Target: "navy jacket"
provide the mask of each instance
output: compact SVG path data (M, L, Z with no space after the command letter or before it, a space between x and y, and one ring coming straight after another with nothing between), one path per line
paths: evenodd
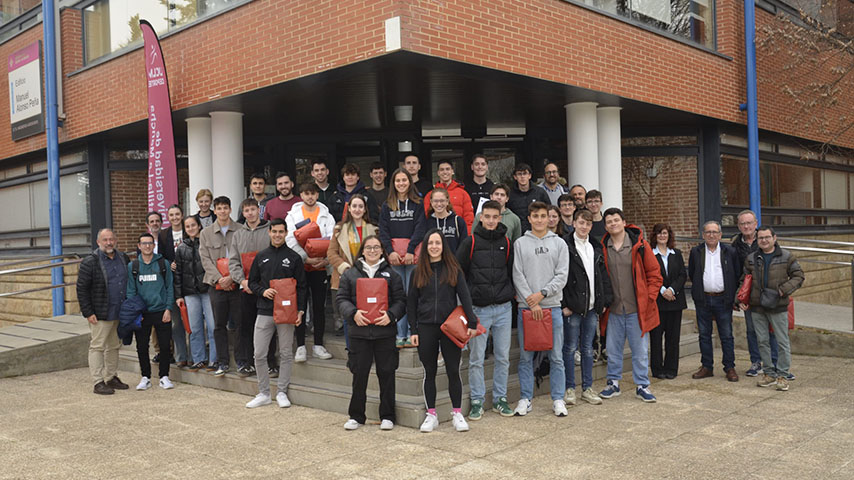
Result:
M142 314L147 310L146 302L141 296L136 295L126 299L122 304L119 316L119 324L117 328L117 332L124 345L130 345L133 337L133 333L141 327Z
M427 224L423 204L411 200L403 201L398 200L398 211L391 211L388 204L383 204L379 224L379 236L382 244L387 254L393 252L391 240L395 238L409 238L410 242L407 252L414 254L416 249L423 239L427 229Z
M737 251L729 245L718 242L718 246L721 250L720 255L724 280L724 300L727 305L734 305L736 293L739 286L740 269ZM705 262L705 256L706 246L704 242L690 250L688 274L692 281L692 297L697 308L704 306L706 297L703 282L703 277Z

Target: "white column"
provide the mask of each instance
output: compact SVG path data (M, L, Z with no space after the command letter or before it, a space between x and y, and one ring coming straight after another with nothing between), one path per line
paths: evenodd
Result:
M588 190L599 188L599 160L597 136L597 117L596 112L597 102L580 102L565 105L566 113L568 171L568 180L570 184L581 184Z
M195 117L186 119L187 125L189 193L190 203L187 207L188 213L193 213L198 210L195 201L196 194L202 189L208 189L213 190L213 182L211 132L211 117Z
M213 189L214 196L227 196L231 200L232 212L232 217L237 219L237 212L240 202L245 199L244 178L243 169L244 165L243 152L242 113L221 111L223 112L211 112L212 157L213 179Z
M620 107L601 107L597 109L598 153L599 184L603 199L603 208L617 207L622 209L622 167L621 146Z

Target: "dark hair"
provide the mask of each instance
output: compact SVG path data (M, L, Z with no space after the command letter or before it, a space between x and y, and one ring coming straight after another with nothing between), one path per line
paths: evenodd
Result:
M350 163L346 163L341 169L341 175L342 177L347 174L353 174L360 175L360 167L356 164Z
M510 191L509 187L508 187L504 184L495 184L490 191L490 197L497 190L499 189L504 190L505 194L509 195Z
M270 228L280 225L284 226L286 231L287 231L287 225L284 219L280 218L275 218L270 221L269 229Z
M153 215L157 215L161 222L163 221L162 215L160 212L156 211L149 211L146 215L146 223L148 222L149 218Z
M266 178L262 173L256 173L258 172L254 173L250 176L249 182L251 185L252 180L258 179L263 180L265 184L267 183L267 179Z
M448 200L448 204L446 208L447 211L453 213L453 210L451 202L451 198L448 190L444 188L438 187L429 192L431 203L428 207L427 214L428 217L434 213L434 210L432 206L432 199L437 192L445 195Z
M481 208L481 212L486 209L494 209L499 211L500 213L501 209L501 206L499 202L493 200L489 200L483 204Z
M475 160L479 158L481 158L488 163L488 161L486 157L483 153L475 153L471 158L471 163L474 163Z
M675 239L673 231L669 224L662 223L658 223L654 225L649 238L650 244L654 246L657 245L657 235L662 232L666 230L668 234L667 247L672 249L675 245Z
M536 201L529 204L528 209L528 215L531 215L533 212L545 209L546 210L548 210L549 205L543 202L537 201Z
M152 241L154 240L154 236L150 233L149 232L145 232L145 233L140 234L138 238L138 243L141 243L141 241L144 237L148 237L152 239Z
M768 231L770 232L772 236L776 236L776 232L775 231L771 226L767 225L762 225L757 228L757 232L760 231Z
M544 170L550 165L554 165L558 170L558 174L560 174L560 168L557 162L546 159L544 159Z
M611 207L607 209L606 209L603 214L603 219L608 216L615 215L619 215L620 219L625 221L624 213L623 212L620 208L615 207Z
M183 216L183 208L178 204L174 204L170 206L169 206L167 210L167 211L173 209L173 208L177 208L181 213Z
M387 171L386 167L385 166L382 162L376 161L371 164L370 169L371 173L374 170L381 169L385 171Z
M363 253L365 244L370 240L377 240L380 244L381 258L388 262L387 255L382 247L382 243L378 235L374 234L366 237L362 239L359 249L356 256L357 259L363 257Z
M404 174L409 182L409 186L407 194L410 200L419 204L421 203L421 199L416 192L417 192L411 176L404 168L398 168L392 173L390 183L389 192L386 203L391 211L398 211L398 196L397 191L394 185L396 177L400 174Z
M362 220L366 223L373 224L371 219L369 210L367 206L367 198L364 194L352 194L348 203L347 201L347 206L342 213L342 218L338 225L342 225L347 222L351 220L349 213L349 207L353 199L358 199L362 201L365 207L365 211Z
M213 201L214 208L219 205L226 205L230 207L231 207L231 203L230 199L226 196L218 196L220 197L216 197Z
M276 178L277 182L279 178L284 177L288 177L288 179L292 181L292 178L290 174L286 172L281 172L281 171L277 173L275 178Z
M440 261L444 264L444 278L438 280L456 288L457 280L460 271L460 267L455 255L448 246L445 238L443 234L440 230L433 228L426 233L420 247L420 255L417 264L413 273L414 284L417 288L421 288L427 285L434 273L430 265L430 257L427 248L428 240L433 234L437 234L441 239L443 247Z
M565 202L569 202L573 204L574 206L574 200L570 193L564 193L566 194L561 194L558 198L558 205L559 207L561 203Z
M437 168L444 164L445 164L449 165L454 171L454 166L452 162L450 160L446 159L441 159L437 164Z
M255 198L248 198L244 200L243 200L240 205L240 211L242 212L246 207L250 207L253 206L257 208L259 208L259 204Z
M591 189L593 190L588 191L585 196L585 200L589 200L593 198L597 198L602 201L602 196L601 192L595 189Z
M188 219L192 219L201 230L202 226L199 220L196 216L192 215L188 215L190 216L185 216L182 221L182 225L183 225L186 231L186 227L185 223Z
M314 193L319 195L320 191L319 187L313 182L308 182L301 185L299 191L300 194L305 193Z
M580 217L587 221L592 222L594 221L594 217L591 211L585 208L577 208L573 214L573 221L577 220Z
M316 158L311 161L311 165L312 169L313 169L315 165L322 164L323 166L328 168L326 160L318 158Z
M514 176L519 173L522 173L527 171L529 173L533 173L532 169L531 168L528 164L524 163L519 163L514 167L513 174Z
M547 207L547 212L553 211L557 213L558 217L558 222L555 226L554 232L561 236L561 232L566 229L566 225L563 221L559 209L556 205L548 204Z
M570 191L577 187L578 187L582 188L585 192L587 191L585 187L583 185L579 184L574 184L576 185L572 185L569 189Z

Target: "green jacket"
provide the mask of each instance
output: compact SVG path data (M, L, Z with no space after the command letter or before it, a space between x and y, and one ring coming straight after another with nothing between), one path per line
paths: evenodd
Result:
M506 236L510 241L512 245L522 235L520 218L508 208L506 208L502 213L502 217L500 223L504 224L507 228ZM472 231L480 222L480 213L478 213L473 224Z
M165 280L161 275L158 259L163 257L155 252L150 263L146 264L139 255L139 278L134 278L132 269L133 261L128 264L127 298L139 295L144 300L149 312L159 312L164 311L174 303L173 276L168 262L165 263Z
M804 282L804 273L798 262L792 253L776 244L769 267L767 288L776 289L782 294L778 300L775 308L769 309L764 308L759 304L765 276L765 263L761 255L761 250L754 251L748 255L745 261L744 269L740 283L744 282L744 278L748 273L753 276L749 305L752 310L762 313L778 313L787 311L789 298Z

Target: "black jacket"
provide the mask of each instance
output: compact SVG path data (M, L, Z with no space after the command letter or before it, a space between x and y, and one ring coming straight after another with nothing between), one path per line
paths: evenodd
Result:
M720 257L722 264L722 271L724 279L724 296L725 304L734 306L736 293L739 285L739 273L741 270L738 264L738 256L734 248L729 245L725 244L719 242L718 246L721 250ZM703 277L705 262L705 255L706 247L705 242L691 249L689 257L688 275L692 281L692 297L696 306L699 307L704 306L706 297L703 282Z
M429 264L433 272L428 284L420 288L415 287L415 273L411 275L407 301L407 317L412 335L418 335L418 324L430 324L441 325L458 305L457 299L459 299L469 323L468 328L476 329L478 321L472 309L472 302L466 280L462 271L458 273L457 283L456 287L441 281L444 277L444 265L440 262Z
M250 270L248 282L251 290L257 297L258 315L273 315L273 301L268 299L263 296L264 291L270 288L270 281L274 279L293 278L297 280L297 302L298 310L305 312L307 303L307 282L303 262L300 256L285 244L278 248L271 246L258 252Z
M668 288L672 288L675 294L675 301L669 301L663 298L660 293L657 299L657 303L660 311L675 311L687 309L686 297L685 299L684 288L687 278L687 274L682 253L679 249L674 249L674 253L668 256L668 267L666 271L660 254L656 254L663 280L663 287Z
M569 255L569 270L567 283L563 290L563 297L560 306L568 308L574 313L585 315L589 310L590 301L589 296L589 279L582 259L575 245L574 234L567 234L562 237L567 244ZM613 290L606 267L601 243L589 236L588 241L593 246L594 286L594 305L593 309L597 315L601 315L605 309L613 302Z
M529 184L529 191L523 192L520 190L517 182L514 182L506 207L508 208L519 217L521 223L522 233L531 229L530 223L528 221L528 208L531 203L538 201L545 203L549 206L550 200L545 190L533 184Z
M465 186L465 189L470 196L472 201L473 211L477 212L477 210L482 198L488 201L491 199L491 191L494 186L494 182L487 178L483 184L478 184L472 180L470 183Z
M737 270L740 276L742 274L745 264L745 262L749 254L758 251L759 249L756 236L754 236L754 241L750 244L746 243L743 238L743 234L739 233L731 238L731 246L736 250L738 257L738 264L739 266Z
M199 253L199 238L194 239L186 238L176 251L175 256L176 269L174 276L174 290L176 298L182 298L188 295L193 295L206 293L209 287L203 280L205 272L202 265Z
M377 271L374 278L384 278L388 284L389 306L387 312L391 322L385 326L372 325L364 326L358 326L353 319L356 313L357 297L356 285L359 278L368 278L361 261L357 260L352 268L345 271L340 280L338 292L335 301L339 313L348 323L348 334L351 338L372 339L395 337L397 332L396 321L404 316L406 312L406 295L401 277L396 273L386 261L382 259L382 264Z
M367 200L367 207L368 213L372 222L378 221L380 213L380 209L375 200L374 196L369 192L361 181L357 183L352 192L347 192L342 179L337 185L335 192L331 195L328 201L328 208L336 223L341 221L345 206L349 201L352 195L357 194L363 195Z
M101 261L96 249L92 254L83 259L79 267L76 287L77 297L81 313L85 318L94 314L98 321L113 320L107 318L109 305L106 270ZM130 261L126 254L117 250L115 254L120 256L126 266Z
M163 229L162 229L158 235L158 253L164 257L171 264L175 259L175 248L173 244L172 229L170 225ZM182 232L182 241L188 238L185 233Z
M512 282L512 264L514 255L512 246L506 236L507 228L504 224L499 223L496 229L489 231L479 221L475 227L472 236L464 239L458 248L456 255L467 280L473 304L480 307L508 302L513 299L515 292ZM474 242L474 248L472 252L472 242Z

